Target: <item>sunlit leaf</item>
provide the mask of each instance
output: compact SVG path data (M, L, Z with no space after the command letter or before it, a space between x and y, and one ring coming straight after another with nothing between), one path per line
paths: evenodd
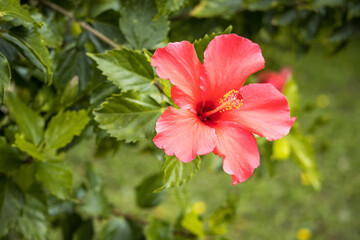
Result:
M174 156L166 156L165 162L164 162L162 170L164 174L163 180L164 184L164 185L159 188L155 190L155 192L163 190L167 188L176 186L180 186L189 181L193 175L195 175L199 169L201 160L199 156L193 160L194 161L188 163L184 163L180 161Z
M25 138L33 143L37 146L43 138L43 134L44 120L36 113L29 107L24 104L16 95L12 93L8 93L6 104L10 113L12 118L16 121L20 129L20 132L24 134Z
M27 141L23 135L16 134L15 136L15 140L14 145L19 149L24 152L28 154L32 157L38 160L42 161L46 161L46 158L44 154L38 150L38 148L31 142Z
M15 24L18 22L29 27L32 27L33 25L34 24L38 25L38 23L33 19L28 11L20 5L20 0L1 0L0 3L0 21L16 21Z
M204 238L205 234L204 229L204 224L199 217L198 214L193 211L190 211L184 215L181 221L181 226L188 230L190 232L194 234L198 237L200 238Z
M151 98L146 96L138 96L131 92L126 94L114 95L106 100L99 109L96 109L94 113L95 119L99 124L100 128L104 129L112 136L120 140L125 140L129 142L137 141L139 140L148 138L153 136L155 132L155 123L163 111L163 108L155 101Z
M86 110L81 110L79 111L68 111L59 113L51 119L49 124L45 132L45 143L47 148L54 149L58 149L64 147L69 143L70 143L74 136L79 136L82 131L85 127L90 119L89 120L88 114Z
M60 161L58 162L38 162L38 169L36 173L36 179L44 184L45 187L53 194L57 197L61 199L69 199L71 195L71 190L73 179L72 172L70 168L66 163Z

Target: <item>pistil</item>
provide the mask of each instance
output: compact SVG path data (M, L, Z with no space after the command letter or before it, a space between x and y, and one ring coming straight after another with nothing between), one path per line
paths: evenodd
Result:
M239 91L235 90L231 90L222 97L219 101L220 106L210 111L206 112L202 114L203 117L207 117L218 112L223 113L221 112L232 110L235 108L235 109L239 109L242 104L243 104L242 101L243 98Z

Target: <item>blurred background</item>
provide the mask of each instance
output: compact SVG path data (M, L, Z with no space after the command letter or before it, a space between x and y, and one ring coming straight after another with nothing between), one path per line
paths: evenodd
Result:
M4 34L17 21L1 23L4 30L0 35L0 50L8 60L12 69L12 86L23 101L35 111L48 119L55 114L49 104L57 101L54 96L68 94L75 75L78 79L74 97L63 109L88 109L91 116L90 123L80 136L58 152L70 167L73 174L72 197L64 200L50 195L48 191L41 217L37 218L39 225L29 225L34 231L27 235L26 228L7 226L10 232L0 230L4 239L194 239L224 240L243 239L353 240L360 239L360 150L358 146L360 138L360 3L355 0L305 0L299 1L281 0L125 0L49 1L33 0L20 2L35 20L44 24L39 33L45 41L54 64L54 84L49 87L24 57L16 52ZM151 138L134 143L118 141L100 128L92 115L106 98L121 91L105 78L86 54L103 52L117 46L135 50L149 58L157 47L164 47L167 43L185 40L197 43L223 33L235 33L259 44L265 59L265 68L262 72L270 71L277 74L286 66L292 73L286 81L283 93L288 97L293 116L297 117L296 124L289 136L282 141L271 143L257 138L261 157L261 165L246 182L232 185L231 176L222 171L222 160L211 154L203 157L197 174L186 172L185 180L156 194L152 192L162 185L164 153L153 146ZM0 133L12 144L14 134L18 129L14 120L4 120L7 110L1 107ZM92 29L111 39L110 43L94 36ZM249 77L247 83L258 82L259 72ZM29 77L23 77L27 67ZM44 227L48 230L36 231Z

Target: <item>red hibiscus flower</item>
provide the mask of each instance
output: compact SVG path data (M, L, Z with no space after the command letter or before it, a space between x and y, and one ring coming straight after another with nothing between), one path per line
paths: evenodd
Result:
M263 83L269 83L271 84L277 89L281 92L283 92L285 84L289 79L291 76L292 72L290 68L284 67L286 68L282 68L280 72L266 71L262 72L257 76L258 78L258 82Z
M190 162L198 156L213 152L223 158L223 170L232 176L234 185L249 178L260 163L260 159L257 144L253 133L270 140L275 140L287 135L295 119L290 117L288 102L285 96L278 91L270 84L251 84L243 86L247 77L264 67L264 59L258 45L247 39L233 34L216 36L209 44L204 53L204 64L200 63L193 45L186 41L170 43L165 47L157 49L152 59L152 66L156 67L156 71L159 77L170 80L173 85L171 89L172 99L179 109L170 106L161 116L157 122L156 127L157 134L153 140L156 146L163 149L167 155L175 155L181 162Z

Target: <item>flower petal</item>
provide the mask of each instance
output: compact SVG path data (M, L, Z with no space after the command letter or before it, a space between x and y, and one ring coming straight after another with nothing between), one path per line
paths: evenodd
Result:
M256 141L254 135L245 128L238 123L230 122L225 122L219 121L215 129L218 140L214 153L220 156L223 156L224 161L223 166L224 171L232 175L233 180L233 184L237 184L239 182L243 182L249 178L252 174L255 168L259 166L260 162L260 158L258 149Z
M209 44L204 53L204 61L200 83L204 101L212 105L217 104L220 98L225 94L231 90L239 90L243 85L248 76L264 68L264 59L261 53L260 46L247 39L233 34L229 35L221 35L214 38Z
M232 121L237 122L245 126L250 131L262 137L266 137L266 139L271 141L279 139L288 134L296 118L291 118L288 102L285 96L269 83L265 83L263 84L250 84L243 87L240 91L243 98L242 102L243 104L239 109L225 112L219 115L219 118L224 121Z
M190 42L182 41L183 42L169 43L165 48L158 48L155 52L152 58L151 65L155 67L158 76L164 79L169 79L172 84L176 86L176 88L172 90L172 97L175 103L180 107L186 109L195 109L197 104L201 99L200 87L199 85L201 64L197 56L194 46ZM180 98L177 96L186 96L186 98Z
M170 106L167 111L164 112L156 123L156 128L157 134L153 140L156 146L160 148L164 148L165 153L170 156L175 154L178 159L183 162L189 162L196 158L197 155L203 155L212 152L216 145L217 141L215 129L208 126L199 119L196 114L191 111L182 109L176 109Z

